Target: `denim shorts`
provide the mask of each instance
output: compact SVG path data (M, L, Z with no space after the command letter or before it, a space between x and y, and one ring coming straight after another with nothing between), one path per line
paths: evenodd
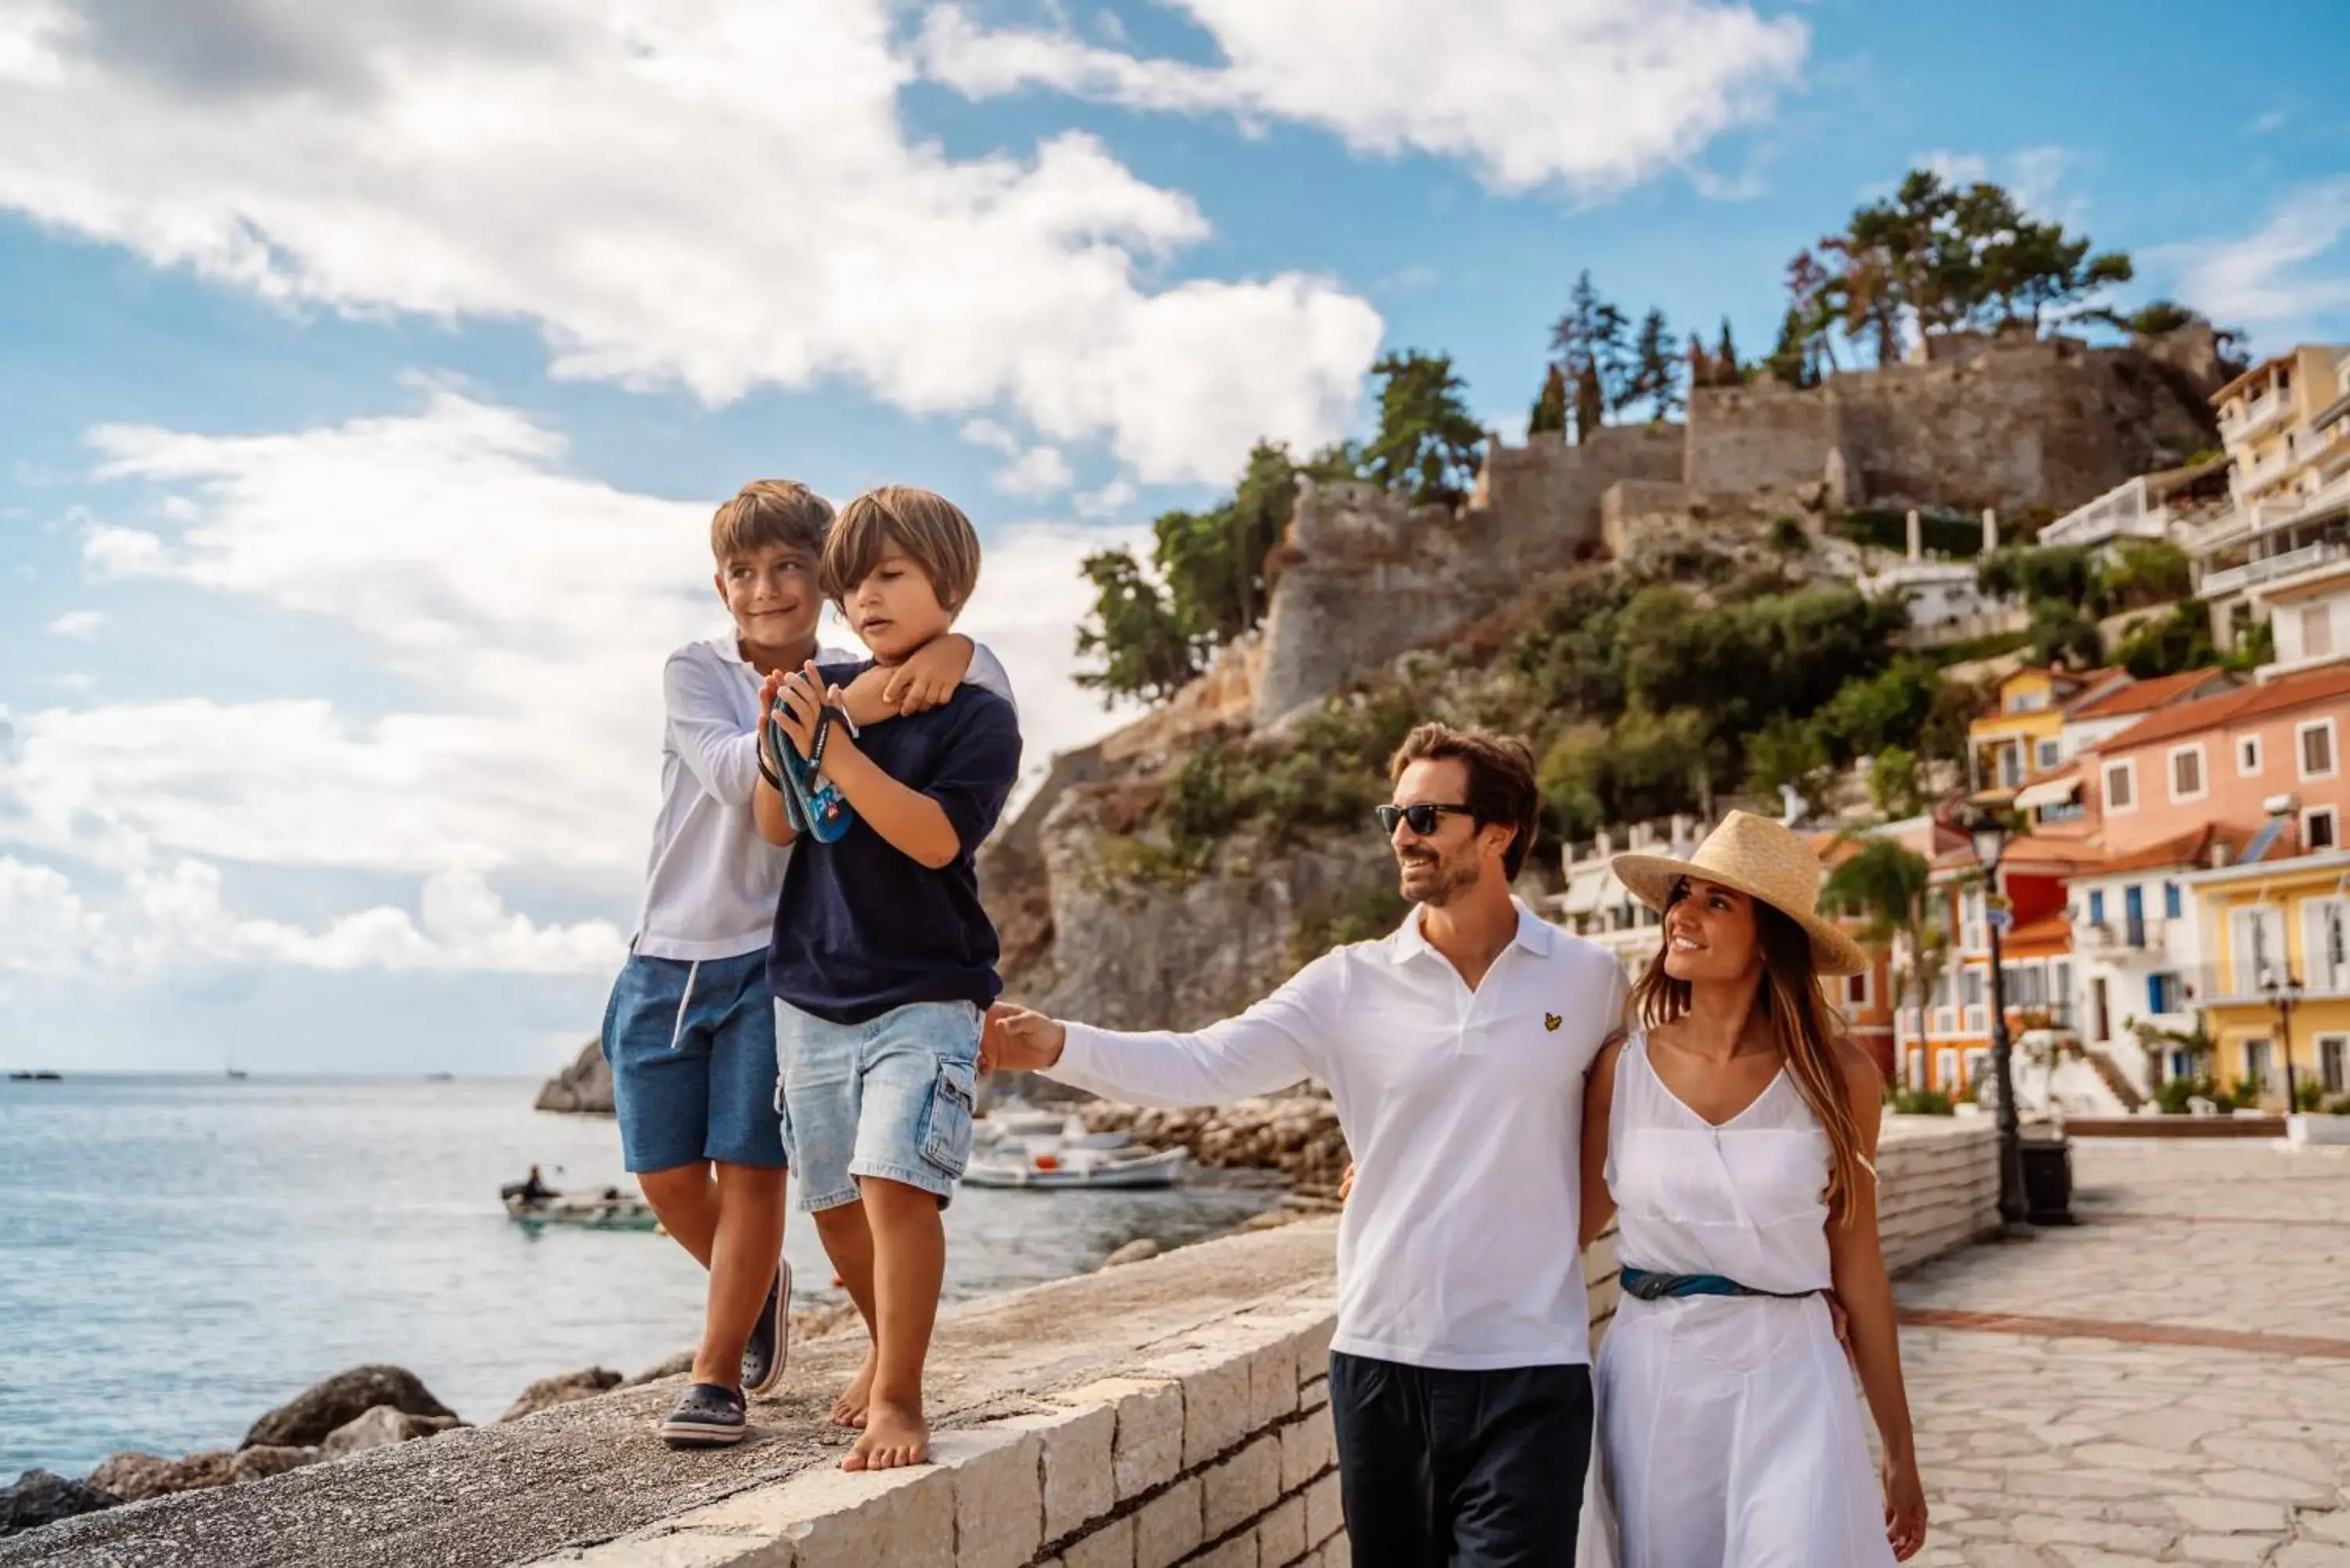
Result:
M637 1173L667 1169L712 1160L769 1169L785 1164L784 1146L771 1105L777 1055L764 950L732 958L693 961L631 954L613 989L602 1034L603 1052L613 1072L616 1107L627 1170Z
M774 1096L803 1211L815 1212L860 1200L857 1179L883 1178L934 1194L945 1208L971 1155L982 1010L970 1002L926 1002L903 1005L861 1024L836 1024L777 1001L773 1011L781 1071Z

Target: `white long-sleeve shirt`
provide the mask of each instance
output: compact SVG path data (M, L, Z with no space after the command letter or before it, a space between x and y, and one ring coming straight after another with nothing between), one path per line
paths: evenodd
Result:
M1520 904L1518 931L1474 992L1422 936L1418 909L1392 936L1329 951L1243 1014L1194 1033L1118 1033L1071 1023L1054 1078L1120 1100L1166 1106L1215 1104L1274 1091L1312 1076L1327 1084L1356 1165L1355 1185L1339 1226L1337 1352L1426 1367L1475 1370L1588 1362L1588 1313L1578 1247L1581 1106L1586 1072L1625 1009L1625 972L1603 949L1543 921Z
M749 805L758 779L757 734L762 675L740 655L738 639L731 633L687 644L670 655L662 672L666 717L662 759L662 797L649 859L646 892L631 951L684 961L737 957L767 948L790 848L769 844L758 832ZM975 644L966 679L1012 701L1009 678L990 650ZM819 649L819 664L856 662L862 655Z

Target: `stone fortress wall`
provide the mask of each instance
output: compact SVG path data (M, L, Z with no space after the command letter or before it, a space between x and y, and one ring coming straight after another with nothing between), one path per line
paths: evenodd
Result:
M1928 339L1910 363L1835 374L1815 389L1771 384L1693 389L1687 425L1610 426L1580 446L1546 432L1513 448L1493 438L1474 493L1463 508L1410 507L1361 484L1333 485L1301 493L1266 622L1254 717L1270 724L1357 677L1495 611L1535 576L1606 548L1621 555L1646 518L1742 519L1878 506L1960 512L2067 510L2139 473L2175 463L2218 442L2206 398L2224 379L2210 327L2197 325L2156 341L2094 348L2075 339L1953 334Z

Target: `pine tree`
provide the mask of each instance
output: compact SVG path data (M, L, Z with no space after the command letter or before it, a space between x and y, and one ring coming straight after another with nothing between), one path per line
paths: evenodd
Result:
M1731 387L1743 384L1743 370L1734 341L1730 320L1726 315L1721 319L1720 335L1714 357L1715 385Z
M1559 366L1555 363L1548 367L1541 390L1529 411L1528 434L1550 431L1565 432L1568 420L1568 390L1565 376Z
M1633 369L1625 385L1623 403L1627 405L1645 400L1649 402L1652 421L1663 421L1684 406L1672 335L1662 309L1652 307L1644 317L1633 350Z
M1457 502L1465 494L1485 432L1470 414L1461 394L1466 383L1455 373L1450 356L1409 351L1387 354L1372 367L1382 379L1378 432L1362 455L1364 472L1385 490L1408 492L1416 502Z

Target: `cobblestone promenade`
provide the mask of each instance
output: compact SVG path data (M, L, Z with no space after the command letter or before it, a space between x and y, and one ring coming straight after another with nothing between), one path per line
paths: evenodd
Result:
M2263 1563L2283 1568L2350 1567L2350 1149L2287 1153L2274 1145L2074 1142L2075 1228L2041 1231L2033 1241L1970 1247L1899 1282L1904 1351L1933 1521L1928 1548L1915 1562L1934 1568L2103 1568L2147 1563Z

